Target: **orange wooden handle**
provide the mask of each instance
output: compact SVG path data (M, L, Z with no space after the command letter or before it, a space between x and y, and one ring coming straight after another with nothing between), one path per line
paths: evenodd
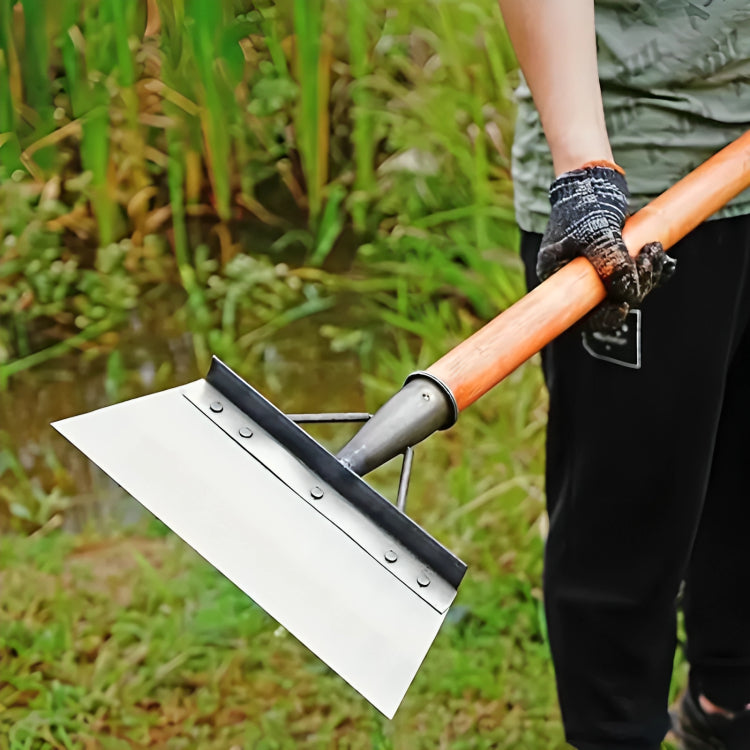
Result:
M571 262L432 365L427 371L447 385L455 397L459 410L463 410L588 312L606 297L605 290L592 265L583 257ZM623 235L629 253L634 257L647 242L660 241L666 249L670 247L750 185L750 131L748 131L631 217L625 224Z

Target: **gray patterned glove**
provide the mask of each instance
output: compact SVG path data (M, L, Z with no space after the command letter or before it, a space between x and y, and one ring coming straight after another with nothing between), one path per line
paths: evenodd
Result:
M652 243L644 247L636 260L630 257L622 239L622 230L627 213L629 193L624 175L615 166L594 163L563 174L554 181L550 188L551 216L543 237L537 261L537 274L542 281L579 254L590 261L605 285L608 298L586 318L587 327L593 330L612 331L622 324L631 306L637 306L650 290L668 281L675 269L676 261L664 253L661 243Z

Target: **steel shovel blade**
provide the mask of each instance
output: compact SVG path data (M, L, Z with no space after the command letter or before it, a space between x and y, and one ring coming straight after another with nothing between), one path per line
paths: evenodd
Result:
M466 566L216 359L207 379L53 423L57 430L388 717L392 718L441 626Z

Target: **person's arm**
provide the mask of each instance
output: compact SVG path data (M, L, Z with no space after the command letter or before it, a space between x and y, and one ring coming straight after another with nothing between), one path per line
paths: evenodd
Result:
M604 118L597 66L593 0L499 0L502 14L519 62L535 102L551 150L556 176L590 162L613 160Z
M623 323L631 305L639 304L648 291L666 281L674 271L674 260L665 255L660 243L652 243L643 248L636 261L631 258L622 239L622 230L628 210L629 192L623 170L615 164L606 128L597 65L594 0L499 0L510 38L537 108L552 155L556 178L550 187L551 215L537 256L537 275L543 280L580 254L590 261L604 283L608 297L589 317L589 326L603 330L614 330Z

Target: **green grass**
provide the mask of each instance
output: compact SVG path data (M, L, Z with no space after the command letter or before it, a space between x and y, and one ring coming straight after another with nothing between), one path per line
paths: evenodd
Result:
M471 564L456 604L393 722L387 721L186 546L155 522L134 532L66 534L43 530L31 537L5 536L0 543L0 699L0 748L91 747L312 748L563 748L550 662L542 624L539 585L541 550L540 450L543 407L538 370L529 367L517 375L512 387L492 395L448 433L435 436L418 448L409 504L410 514ZM403 371L433 351L383 358L367 380L368 399L378 402ZM392 495L398 467L388 465L373 480Z
M103 539L54 535L33 540L5 539L0 546L3 569L3 595L0 610L0 748L83 747L155 747L248 748L339 747L428 748L442 746L473 748L506 747L552 748L561 746L549 666L538 624L538 603L531 589L511 575L468 581L452 617L443 629L394 721L390 724L231 585L174 538L123 537Z

